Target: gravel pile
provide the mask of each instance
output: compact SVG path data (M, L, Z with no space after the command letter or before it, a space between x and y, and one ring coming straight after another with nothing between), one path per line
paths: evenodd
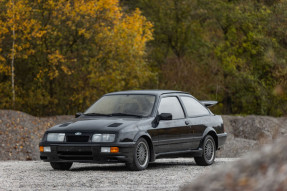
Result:
M274 143L264 147L258 152L250 154L232 164L228 164L223 167L225 168L217 168L210 174L199 178L193 181L188 185L186 185L181 191L227 191L231 190L238 191L244 190L261 191L287 191L287 154L286 150L287 146L287 141L285 137L280 140L278 140Z
M73 116L65 116L43 117L35 117L22 112L10 110L0 110L0 160L39 160L39 150L38 145L46 129L56 124L73 118Z
M72 119L74 116L37 117L32 116L22 112L9 110L0 110L0 160L39 160L38 144L46 129L58 123ZM223 120L225 125L225 129L228 134L227 141L222 150L217 153L217 157L239 157L252 150L256 150L264 144L272 142L278 138L287 134L287 117L278 118L262 116L248 116L244 117L236 116L223 116Z

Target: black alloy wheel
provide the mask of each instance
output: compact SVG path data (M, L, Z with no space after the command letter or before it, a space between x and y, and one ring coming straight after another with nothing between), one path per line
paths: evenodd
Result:
M212 136L208 135L204 138L203 147L202 146L203 151L203 155L200 157L194 157L196 164L202 166L207 166L213 164L215 158L216 150L215 142Z
M150 151L149 146L147 142L144 138L140 138L137 142L135 146L135 149L133 155L133 160L131 163L127 163L128 168L132 170L138 171L146 169L149 163L150 157Z

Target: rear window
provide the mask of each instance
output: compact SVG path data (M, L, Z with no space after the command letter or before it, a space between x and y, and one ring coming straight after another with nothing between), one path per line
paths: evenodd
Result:
M210 114L209 111L196 100L190 97L182 96L181 99L185 107L187 114L187 116L192 117L192 116L196 116L209 115Z

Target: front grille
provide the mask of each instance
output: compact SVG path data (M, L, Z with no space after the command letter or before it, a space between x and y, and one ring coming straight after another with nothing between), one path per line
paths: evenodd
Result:
M89 140L89 136L67 136L66 138L66 142L88 142Z

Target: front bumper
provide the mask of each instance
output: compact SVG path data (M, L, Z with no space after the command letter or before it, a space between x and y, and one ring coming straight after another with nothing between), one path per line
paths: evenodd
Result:
M53 144L49 144L44 142L40 142L39 146L50 146L52 152L40 152L40 159L46 162L74 162L93 163L97 163L120 162L132 162L133 155L134 151L134 147L135 143L134 142L128 143L108 144L110 143L102 144L69 144L65 143ZM119 153L101 153L101 147L119 147Z

